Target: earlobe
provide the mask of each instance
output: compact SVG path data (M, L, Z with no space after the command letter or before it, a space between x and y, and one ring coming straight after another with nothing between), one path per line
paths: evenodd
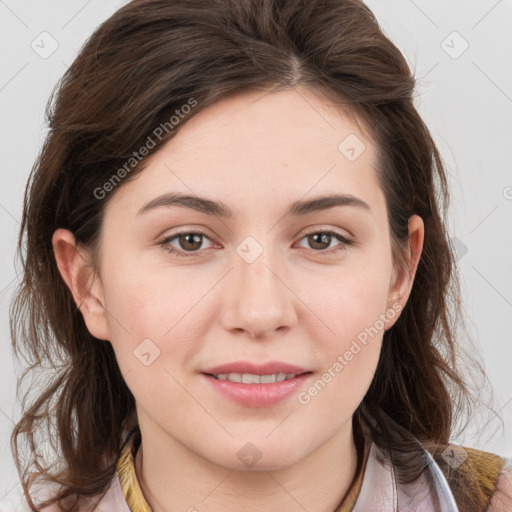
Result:
M402 310L406 304L412 289L417 268L422 254L424 237L424 224L422 219L418 215L414 215L409 218L409 235L408 242L405 247L403 257L405 264L403 268L393 270L388 297L388 308L392 308Z
M110 335L100 279L95 274L86 251L77 245L73 233L65 229L59 229L54 232L52 239L52 244L57 266L63 280L70 291L77 306L80 309L90 334L99 339L110 340Z

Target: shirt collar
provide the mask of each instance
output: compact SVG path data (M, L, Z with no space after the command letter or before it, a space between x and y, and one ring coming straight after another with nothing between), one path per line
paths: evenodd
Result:
M152 512L150 507L145 498L138 481L135 470L135 456L140 443L140 433L137 427L129 436L122 449L120 457L117 464L117 471L122 491L125 499L129 507L132 512Z
M152 512L150 507L145 498L138 481L135 469L135 457L141 441L139 429L134 429L129 435L122 449L120 457L117 464L117 472L124 498L127 504L132 512ZM362 487L363 479L371 445L366 436L362 436L360 442L356 444L358 451L359 461L355 476L348 491L342 501L334 512L353 512L359 494Z
M434 484L434 490L430 490L426 474L422 474L418 480L411 484L398 483L393 466L389 463L390 457L377 447L366 434L356 443L360 462L353 481L347 493L335 512L368 512L372 511L391 512L398 510L422 510L422 512L459 512L454 497L441 470L427 451L422 452L426 462L426 467ZM117 466L117 472L121 489L125 500L131 512L152 512L141 490L135 471L135 456L140 443L140 433L137 428L128 438L122 450Z

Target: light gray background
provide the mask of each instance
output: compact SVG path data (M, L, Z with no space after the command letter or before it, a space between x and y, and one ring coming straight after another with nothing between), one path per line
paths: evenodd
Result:
M416 104L437 142L448 168L452 190L450 233L458 250L464 302L470 328L494 389L495 405L504 420L504 429L499 424L483 428L480 420L458 441L507 456L512 456L512 264L512 172L512 58L512 1L482 0L469 2L465 0L372 0L367 2L379 19L386 33L402 50L420 81L417 89ZM19 491L18 478L12 460L9 444L13 422L20 414L15 395L16 374L20 370L12 361L8 323L8 305L17 282L13 258L22 209L22 198L26 180L46 134L43 112L51 90L92 30L126 2L98 0L0 0L0 170L0 227L1 231L0 318L1 339L0 350L0 498L13 499ZM58 44L57 51L43 59L30 45L42 53L51 49L51 38L40 33L47 31Z

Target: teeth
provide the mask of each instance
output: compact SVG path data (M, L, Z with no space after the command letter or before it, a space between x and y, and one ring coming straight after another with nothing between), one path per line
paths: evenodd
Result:
M293 374L289 374L281 373L266 375L261 375L233 373L227 374L218 374L214 376L219 380L227 380L233 382L239 382L247 384L251 384L270 383L279 382L293 378L297 375Z
M241 381L246 384L259 384L260 382L260 376L255 375L251 374L242 374L242 378Z

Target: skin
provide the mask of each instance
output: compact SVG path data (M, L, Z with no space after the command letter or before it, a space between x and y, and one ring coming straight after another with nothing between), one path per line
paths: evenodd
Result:
M268 93L246 91L220 101L191 118L136 178L119 186L106 207L97 272L87 265L90 255L85 248L77 246L71 232L59 228L52 241L61 275L70 289L92 335L111 342L124 377L135 398L142 439L136 462L137 474L153 511L235 511L332 511L341 502L354 477L357 459L350 419L370 385L378 361L383 333L398 319L399 311L389 320L386 310L403 308L409 296L423 245L424 229L422 219L415 215L409 219L409 245L403 251L410 270L400 270L393 264L385 198L378 182L375 146L356 121L308 89L292 88ZM232 361L285 361L315 372L301 390L307 389L350 348L354 338L385 314L385 326L306 406L298 402L296 394L272 407L256 408L240 406L214 391L198 372L208 367ZM191 193L221 201L237 212L232 219L215 218L182 206L162 207L137 215L141 207L161 194L171 192ZM335 192L350 194L368 203L370 210L344 205L298 217L282 217L290 202ZM157 242L180 231L206 233L192 249L179 237L166 244L182 252L196 250L196 256L178 258ZM367 148L352 162L337 147L350 134L356 134ZM144 339L151 339L161 352L148 367L133 354ZM262 247L262 253L250 264L235 251L248 235ZM236 454L249 441L261 452L261 459L250 469ZM321 244L307 235L331 229L356 241L347 246L334 237Z

